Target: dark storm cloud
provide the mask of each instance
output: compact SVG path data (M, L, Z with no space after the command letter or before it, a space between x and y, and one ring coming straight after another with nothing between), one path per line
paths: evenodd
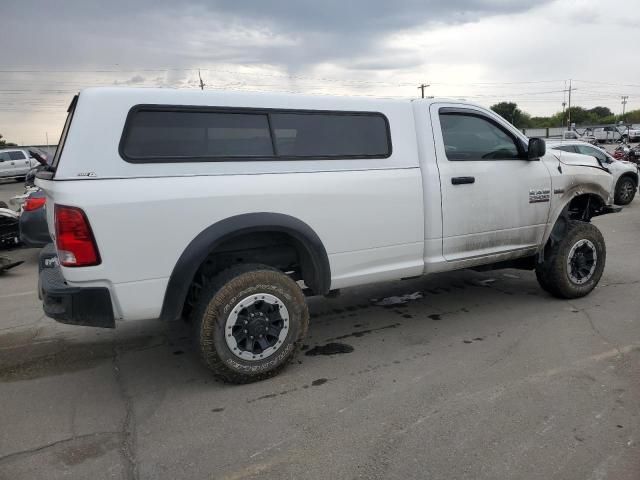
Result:
M7 64L23 64L26 57L46 65L103 65L109 63L133 65L174 65L189 66L199 62L254 63L281 65L293 70L324 62L340 62L349 59L357 69L385 69L411 67L418 63L418 57L405 50L400 51L381 48L384 39L392 33L438 25L475 21L487 16L526 11L541 2L499 0L399 1L378 0L270 1L251 0L185 1L152 0L95 2L76 0L61 2L22 0L10 0L3 14L4 31L0 33L3 43L13 46L2 53ZM18 25L31 25L31 36L17 35ZM20 42L10 40L19 37Z

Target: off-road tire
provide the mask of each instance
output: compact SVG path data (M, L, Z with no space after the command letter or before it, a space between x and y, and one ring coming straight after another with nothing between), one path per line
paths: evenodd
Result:
M552 246L548 245L545 250L544 261L536 265L536 276L541 287L555 297L569 299L583 297L590 293L598 283L602 275L606 260L606 248L602 234L595 226L589 223L574 220L569 222L567 233L559 242ZM595 269L587 281L582 284L575 283L570 277L567 262L568 256L573 246L583 239L594 245L597 255Z
M544 290L549 293L552 293L550 289L551 288L549 284L547 279L545 270L542 268L536 267L535 274L536 272L536 277L540 287Z
M260 264L241 264L223 271L204 285L192 313L191 318L194 330L194 338L197 351L203 362L218 378L228 383L241 384L263 380L279 373L297 354L308 331L309 315L304 295L298 285L290 278L279 270ZM245 360L232 352L225 338L225 327L227 319L237 305L246 297L260 293L273 295L281 301L288 311L288 334L277 351L263 360Z
M623 176L617 183L615 190L614 200L615 204L620 205L628 205L634 198L637 190L637 186L633 179L628 176Z

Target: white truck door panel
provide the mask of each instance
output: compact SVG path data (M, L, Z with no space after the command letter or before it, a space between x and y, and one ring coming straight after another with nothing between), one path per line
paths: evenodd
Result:
M462 108L455 104L432 104L430 111L432 121L442 193L443 239L443 256L448 261L503 253L536 247L542 239L548 218L551 193L550 175L543 161L527 160L524 141L502 120L482 109L466 105Z

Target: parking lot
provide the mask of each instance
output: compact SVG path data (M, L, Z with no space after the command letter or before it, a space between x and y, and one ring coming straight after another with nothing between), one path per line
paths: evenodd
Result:
M188 325L150 321L119 324L114 331L62 325L44 317L36 293L38 250L26 249L2 253L26 262L0 279L0 479L106 478L145 479L201 478L222 479L260 478L493 479L596 479L637 480L640 476L640 334L639 257L640 202L637 198L620 213L594 219L607 241L607 264L601 284L590 296L572 301L555 300L539 288L533 272L512 270L486 272L464 271L344 290L339 298L310 298L311 326L303 354L278 377L254 384L234 387L217 382L201 365L191 349ZM0 184L0 201L22 190L18 183Z

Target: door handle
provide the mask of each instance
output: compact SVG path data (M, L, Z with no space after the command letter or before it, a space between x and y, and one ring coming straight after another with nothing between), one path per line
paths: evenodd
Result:
M450 182L454 185L468 184L472 184L475 183L475 177L471 176L466 176L462 177L452 177Z

